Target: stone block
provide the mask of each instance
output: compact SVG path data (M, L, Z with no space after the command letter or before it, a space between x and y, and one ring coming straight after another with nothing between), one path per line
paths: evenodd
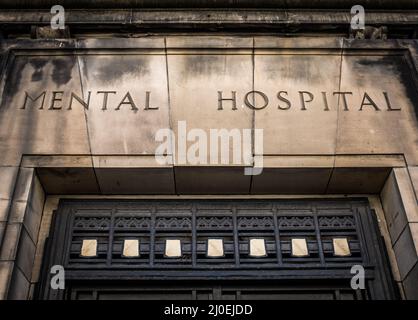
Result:
M38 168L37 173L44 189L47 194L90 194L99 193L99 189L93 168Z
M82 245L80 255L83 257L93 257L97 256L97 240L95 239L85 239L82 241Z
M411 236L412 236L416 251L417 257L418 255L418 223L414 222L416 223L409 223L409 227L411 231Z
M393 170L396 178L396 182L398 187L407 218L409 222L418 222L418 207L417 202L414 191L414 188L411 182L411 177L409 173L407 168L394 168Z
M145 50L154 49L165 49L164 37L154 36L150 37L143 37L135 38L137 37L127 38L116 37L114 38L93 38L77 39L79 46L83 48L108 49L114 49L116 48L120 50L139 49L147 49ZM120 11L119 14L125 16L124 19L131 19L135 12ZM108 13L105 9L104 11L94 11L101 18ZM114 16L114 11L110 15ZM90 15L95 13L89 12ZM76 16L76 12L74 12L74 16Z
M418 202L418 166L413 166L415 167L408 167L409 173L410 171L411 181L412 182L414 189L415 195Z
M400 273L401 279L403 281L417 261L417 252L415 246L409 226L407 226L401 234L399 238L394 245L393 249L394 249L396 256Z
M226 165L230 164L241 165L245 162L243 155L252 154L251 137L249 143L245 143L246 131L253 129L253 110L247 107L244 102L246 93L252 90L252 77L253 71L251 51L246 50L233 54L219 54L195 52L185 55L179 55L169 51L168 56L168 69L170 89L170 106L171 126L174 132L176 153L174 163L178 165ZM228 158L221 162L222 139L218 136L224 137ZM194 155L193 146L203 146L199 150L197 160L189 156ZM218 151L211 149L210 145L218 147ZM185 143L184 152L179 146ZM211 163L211 151L214 158Z
M171 194L175 193L174 188L174 174L172 166L168 165L161 165L157 163L154 156L93 156L93 162L95 167L95 171L101 192L105 194Z
M28 202L18 201L14 201L12 204L10 212L9 222L12 223L23 223L23 221L25 217L26 212L29 211L29 207Z
M104 194L175 194L174 181L174 174L172 168L96 168L95 171L101 192Z
M1 246L1 245L3 238L7 223L8 222L0 222L0 248Z
M337 256L350 256L351 254L350 248L349 245L347 238L333 238L333 243L334 255Z
M221 239L208 239L207 244L207 256L210 257L221 257L224 255L223 240Z
M0 199L0 222L4 222L7 221L8 217L8 215L10 207L10 200L4 200Z
M198 48L205 49L212 48L221 49L242 48L253 49L253 37L247 36L249 37L243 36L238 37L230 36L193 36L187 35L189 36L170 36L166 37L167 48L172 50L176 49L180 51L186 49L194 49Z
M138 257L140 253L139 250L139 241L136 239L126 239L124 240L123 251L123 256L126 257Z
M413 81L410 74L410 68L403 56L385 55L343 55L342 65L341 91L352 93L347 96L347 109L340 104L340 108L338 120L337 143L337 154L405 154L407 162L412 165L418 162L418 135L415 111L417 98L417 94L413 88Z
M17 176L18 171L18 167L1 167L0 165L0 182L1 180L0 189L0 199L10 199L12 198L15 185L15 181Z
M394 172L392 172L388 178L380 195L381 199L382 206L384 210L385 215L385 219L387 224L391 239L391 244L395 243L404 229L408 222L405 210L401 196L399 190Z
M19 241L18 253L16 259L15 265L17 265L28 280L31 278L32 269L35 255L36 247L33 241L26 230L23 227Z
M79 57L81 71L83 75L83 92L86 100L89 92L91 96L90 106L86 113L92 154L98 155L102 154L113 155L145 154L154 155L160 142L156 141L155 136L158 129L170 129L169 118L167 72L166 59L163 48L160 50L147 50L137 54L110 54L84 55ZM112 93L103 93L105 90Z
M13 224L7 224L4 236L0 254L0 260L9 260L7 261L13 260L16 258L18 246L22 228L22 224L20 223L15 223Z
M30 287L30 283L28 280L20 270L19 268L14 268L13 275L10 283L10 287L7 299L12 300L26 300L28 297Z
M253 257L263 257L267 255L266 250L265 244L265 240L263 239L250 239L250 243L249 244L250 250L249 255Z
M390 168L369 168L334 168L330 180L327 190L327 194L359 194L370 193L374 194L380 192L390 172Z
M403 286L405 293L405 298L409 300L418 300L418 263L416 263L412 270L409 273L403 282Z
M309 38L309 41L300 41L300 38L292 37L263 36L258 36L254 38L254 47L259 50L256 51L259 52L263 49L273 50L274 49L291 49L288 51L284 51L288 54L290 50L301 49L310 49L315 50L326 49L330 50L334 49L341 50L343 45L343 38L335 37L321 37L321 36ZM298 13L293 11L292 15L296 15Z
M263 168L262 174L253 176L252 179L251 193L256 194L325 194L332 170L332 168Z
M295 238L293 239L291 239L291 252L292 256L298 257L302 257L310 255L309 254L306 239L300 238L301 239Z
M7 294L9 282L10 282L13 270L14 263L9 261L0 261L0 300L4 300L7 299Z
M47 155L31 156L25 155L22 159L21 167L34 168L59 168L88 167L92 167L92 156L64 155L53 155L55 156Z
M0 110L0 139L8 142L0 145L0 164L18 165L22 154L89 154L89 147L84 107L74 104L70 111L71 93L81 96L81 86L79 69L77 63L77 57L73 55L23 55L16 56L8 71L9 78L6 79L2 102Z
M167 239L165 243L165 256L170 258L181 257L182 253L181 244L181 240L175 239Z
M28 201L30 205L35 211L40 212L42 211L45 200L45 193L43 188L37 176L35 176L32 185L30 196Z
M36 210L32 208L33 207L29 205L28 209L25 215L25 217L23 223L29 235L35 244L37 243L39 230L42 216L42 209L40 210Z
M177 194L248 194L250 188L251 176L244 175L244 167L175 167L176 187Z
M17 181L14 195L13 200L16 201L23 201L25 202L29 200L29 195L31 190L34 177L34 169L32 168L20 168Z
M284 154L288 155L297 154L334 154L336 147L335 134L337 130L337 97L332 93L338 91L339 87L340 70L339 66L341 58L339 54L328 53L324 55L320 55L307 51L302 54L291 54L278 51L260 52L256 50L254 65L254 89L264 93L255 95L255 105L260 109L255 111L255 129L264 129L264 154Z

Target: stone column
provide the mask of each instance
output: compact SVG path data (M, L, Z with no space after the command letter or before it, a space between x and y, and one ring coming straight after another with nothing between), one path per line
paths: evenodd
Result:
M32 288L31 283L33 265L40 222L45 198L45 194L40 182L36 176L33 168L27 168L5 167L0 169L1 191L2 203L2 240L0 252L0 299L27 299Z
M411 177L407 168L394 168L389 177L381 193L381 199L384 210L393 248L398 264L400 274L401 286L403 289L404 298L409 299L418 299L418 289L417 285L418 281L418 211L417 200L412 183Z

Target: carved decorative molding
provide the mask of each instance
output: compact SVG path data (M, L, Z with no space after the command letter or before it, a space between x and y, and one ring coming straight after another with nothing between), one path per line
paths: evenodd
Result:
M371 26L367 26L363 29L354 30L350 28L350 39L358 39L365 40L363 39L374 40L387 40L388 36L388 28L385 26L375 27Z

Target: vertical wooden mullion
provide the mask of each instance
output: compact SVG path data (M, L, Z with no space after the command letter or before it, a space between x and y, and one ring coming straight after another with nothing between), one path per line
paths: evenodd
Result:
M67 295L67 300L68 298L71 300L77 300L77 292L78 291L69 289L68 291L69 293L69 297Z
M355 291L356 300L363 300L365 299L363 295L361 290L358 289L356 290ZM366 298L367 300L367 297Z
M111 266L112 262L113 241L114 233L114 215L116 211L115 207L112 207L110 221L109 227L108 242L108 247L106 263L107 266Z
M363 263L367 263L367 264L371 263L370 254L367 249L366 238L365 240L364 234L369 231L368 230L364 230L359 216L360 214L359 209L356 207L352 207L352 214L354 218L355 222L355 229L358 236L358 240L360 245L360 252ZM367 214L370 215L372 214L370 210L367 210Z
M312 206L312 210L314 222L316 238L317 242L319 255L321 264L324 265L325 265L325 260L322 243L319 225L318 220L317 212L315 206Z
M66 244L66 249L62 260L62 264L64 268L68 265L70 259L71 249L72 240L74 235L74 231L72 226L74 225L75 215L75 211L72 207L68 213L70 214L70 218L65 220L66 224L66 226L64 229L65 236L64 237L64 242L62 243ZM58 248L55 250L58 250L59 246L55 247Z
M217 285L213 288L213 296L214 300L221 300L222 296L222 291L221 286Z
M236 293L236 300L241 300L242 298L241 294L241 290L237 290Z
M341 300L340 290L338 289L337 288L334 292L335 300Z
M154 205L151 210L151 217L150 236L150 249L149 256L150 266L154 266L155 245L155 225L156 213L156 209Z
M276 205L274 205L273 212L274 231L275 235L276 251L277 261L279 265L282 265L283 263L281 247L280 236L278 220L278 216L277 212L278 210Z
M236 267L239 267L240 263L240 257L239 244L238 229L237 216L236 207L234 206L232 207L233 223L233 231L234 243L235 263Z
M192 237L192 248L191 246L192 252L192 266L195 267L196 267L197 261L197 235L196 216L196 207L193 203L192 210L192 223L191 227Z

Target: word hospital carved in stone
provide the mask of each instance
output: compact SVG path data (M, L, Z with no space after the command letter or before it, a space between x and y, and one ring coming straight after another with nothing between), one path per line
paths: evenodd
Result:
M319 97L315 97L313 93L309 91L299 91L295 92L279 91L274 95L274 102L263 91L249 91L242 97L243 104L247 107L253 110L261 110L271 105L280 110L288 110L295 106L304 112L309 109L310 103L319 100L324 111L330 111L332 107L329 102L331 96L337 98L344 111L348 111L354 108L360 111L367 108L371 108L376 111L384 110L391 111L399 111L402 109L391 104L388 92L382 91L380 97L373 96L364 91L361 96L361 104L355 106L351 103L349 97L353 97L354 93L350 91L344 91L330 92L322 91ZM238 98L236 91L231 91L228 96L221 91L218 91L218 110L224 110L227 103L232 110L238 110L237 103ZM290 100L290 96L299 98L295 101ZM384 100L383 104L376 101Z

